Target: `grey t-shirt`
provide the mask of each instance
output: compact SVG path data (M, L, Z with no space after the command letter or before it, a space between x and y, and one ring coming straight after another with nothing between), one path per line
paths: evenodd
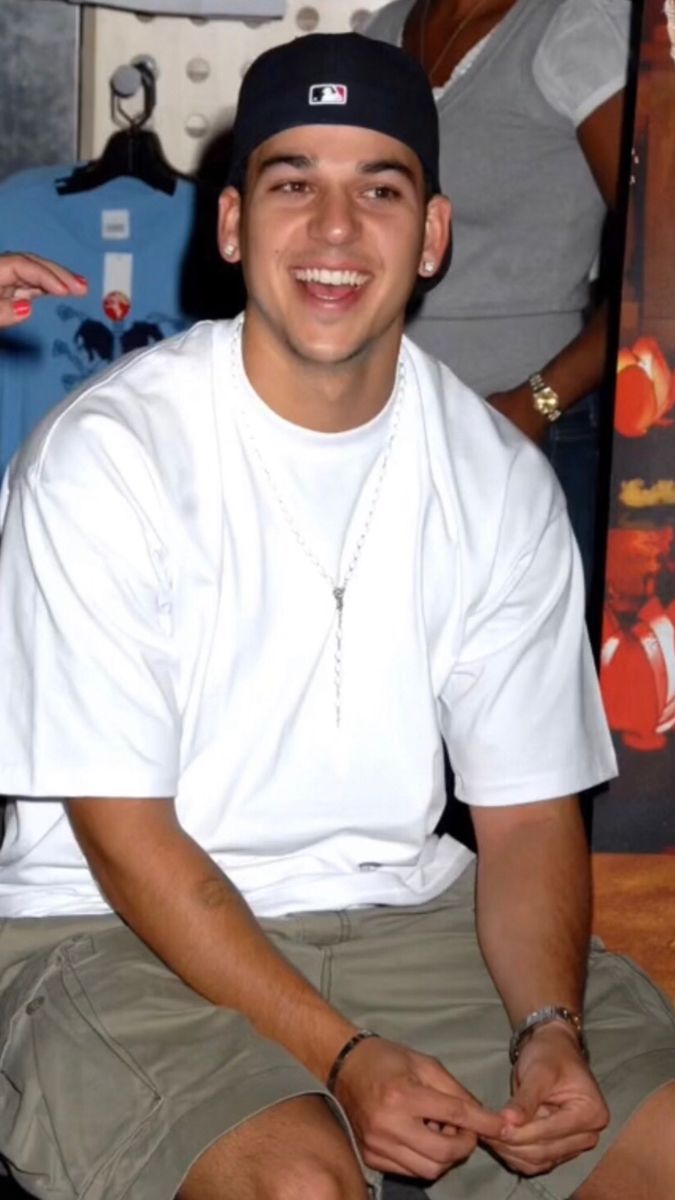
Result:
M519 384L571 340L581 328L591 272L598 253L605 207L577 138L577 127L591 112L623 86L627 67L630 0L516 0L468 71L451 84L439 98L442 186L453 202L454 242L452 265L444 279L429 295L407 331L427 350L448 363L465 382L484 394ZM376 13L365 31L370 35L398 44L414 0L396 0Z

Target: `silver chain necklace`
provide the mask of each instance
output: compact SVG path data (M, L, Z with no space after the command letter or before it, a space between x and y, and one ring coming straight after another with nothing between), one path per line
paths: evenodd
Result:
M398 364L394 399L388 436L380 458L380 463L368 510L356 541L352 555L341 579L332 575L320 560L301 531L261 451L243 404L238 406L244 430L281 513L296 543L304 555L330 587L335 606L336 627L333 678L336 727L340 728L342 712L343 615L346 591L361 555L378 502L400 421L401 406L405 390L405 365L402 356ZM243 322L241 320L231 340L232 376L238 383L243 370L241 355L241 337Z

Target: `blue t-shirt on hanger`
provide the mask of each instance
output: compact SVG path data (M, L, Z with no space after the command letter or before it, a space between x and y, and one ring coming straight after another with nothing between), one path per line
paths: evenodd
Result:
M58 261L87 278L90 290L85 297L45 298L38 301L27 324L0 333L0 472L4 470L20 444L51 407L115 359L182 330L192 322L181 305L182 271L193 228L196 190L193 183L180 179L172 196L131 177L119 177L91 191L59 196L55 182L71 174L72 165L35 168L21 172L0 183L0 251L30 252Z

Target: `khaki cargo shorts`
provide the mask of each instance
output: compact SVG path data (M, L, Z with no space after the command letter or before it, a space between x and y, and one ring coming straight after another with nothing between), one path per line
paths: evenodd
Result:
M241 1016L213 1006L189 990L115 917L63 918L0 922L0 1150L23 1187L46 1200L172 1200L191 1165L215 1139L269 1106L302 1094L326 1094L323 1086L282 1048L258 1036ZM482 961L474 931L472 868L442 896L426 905L403 909L380 907L295 916L262 922L269 936L325 997L357 1023L434 1056L489 1107L501 1106L509 1093L508 1022ZM675 1013L667 1000L630 961L606 953L598 944L591 951L586 1021L592 1064L611 1109L613 1118L597 1149L535 1180L518 1179L479 1148L466 1163L427 1189L434 1200L566 1200L580 1186L628 1118L653 1091L675 1079Z

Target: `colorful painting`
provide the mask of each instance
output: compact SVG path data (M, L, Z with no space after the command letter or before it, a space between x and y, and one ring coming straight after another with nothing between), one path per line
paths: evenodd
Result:
M593 827L595 849L634 852L675 852L675 0L646 0L644 8L628 220L628 232L615 397L615 419L601 660L601 687L620 765L621 776L596 803Z

